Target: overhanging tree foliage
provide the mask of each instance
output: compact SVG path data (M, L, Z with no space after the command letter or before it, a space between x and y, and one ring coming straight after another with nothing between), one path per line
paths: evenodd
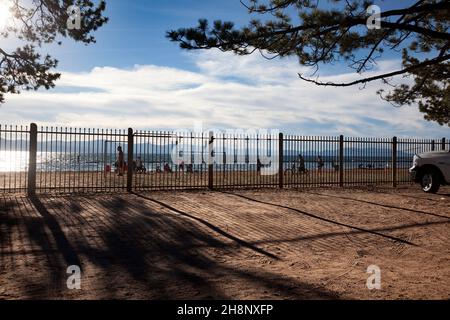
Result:
M93 2L88 0L10 0L10 6L11 20L4 30L0 30L0 38L6 38L14 36L24 43L22 47L10 52L0 46L0 103L4 102L4 93L17 93L21 90L36 90L42 87L48 89L54 87L54 83L61 75L50 71L57 66L58 61L49 55L43 56L36 50L46 44L56 42L60 43L59 38L69 38L87 44L95 42L92 32L96 30L108 21L103 15L106 6L104 1ZM80 28L68 28L67 22L72 19L73 12L67 9L74 5L80 9Z
M199 20L198 26L193 28L182 28L167 32L167 38L179 43L181 48L189 50L218 48L223 51L231 51L240 55L246 55L258 50L267 58L296 56L302 65L314 67L318 70L320 66L342 61L363 76L358 80L346 83L322 82L318 79L299 74L302 80L321 86L335 86L340 87L365 84L373 81L380 80L391 85L392 89L388 92L378 91L381 97L399 106L417 103L427 119L450 125L450 0L421 0L406 6L404 1L399 3L405 7L389 10L383 10L383 3L392 5L392 1L378 2L381 10L379 17L380 28L367 27L369 16L367 9L375 3L371 1L351 0L248 0L247 4L241 1L252 17L256 15L259 18L252 19L246 27L236 29L232 22L214 21L211 25L206 19ZM370 71L387 50L402 56L402 66L399 70L364 77L364 73ZM402 76L400 84L393 84L392 78Z

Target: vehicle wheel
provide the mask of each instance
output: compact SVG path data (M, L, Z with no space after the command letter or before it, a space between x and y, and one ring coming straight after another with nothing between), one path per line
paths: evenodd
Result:
M421 186L423 191L427 193L437 193L440 187L439 177L435 170L427 170L422 174L421 179Z

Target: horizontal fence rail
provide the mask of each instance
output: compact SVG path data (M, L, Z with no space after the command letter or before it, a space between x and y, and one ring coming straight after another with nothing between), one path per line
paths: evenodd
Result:
M307 136L276 134L250 134L238 133L141 131L102 129L86 129L55 127L39 127L32 123L31 126L10 126L0 125L0 193L80 193L158 190L256 188L260 187L283 188L297 188L319 186L397 185L411 183L408 170L411 166L414 154L430 151L450 150L450 139L439 139L361 138L338 136Z

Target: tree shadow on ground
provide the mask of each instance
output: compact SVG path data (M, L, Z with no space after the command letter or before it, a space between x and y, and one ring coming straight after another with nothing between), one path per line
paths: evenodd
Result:
M372 201L358 199L349 197L326 194L312 192L308 191L309 194L313 194L326 197L330 197L357 202L368 204L372 205L386 208L391 209L401 210L410 212L415 213L432 216L445 219L450 220L450 216L446 216L428 212L420 210L413 209L397 206L379 203Z
M204 220L196 218L188 212L183 212L161 202L155 202L144 196L117 195L113 196L79 197L39 197L14 199L0 210L2 227L0 231L0 239L8 239L13 234L25 230L18 238L25 250L29 249L27 257L32 256L35 261L43 260L44 271L31 275L16 261L23 258L22 253L11 250L9 256L13 261L9 268L20 266L16 271L20 273L16 278L8 280L21 287L23 298L81 298L120 299L127 298L150 299L218 299L235 298L242 292L248 292L251 298L324 299L336 299L338 295L320 286L316 286L272 272L262 266L240 268L234 259L241 250L251 250L255 255L276 261L276 256L232 235ZM68 291L65 285L67 266L78 264L87 275L82 281L83 290L76 292ZM30 285L39 286L41 290L27 290Z
M0 209L0 230L1 260L3 265L7 260L9 264L15 267L24 268L28 267L33 270L37 269L44 264L47 268L40 273L43 278L28 286L32 288L34 292L44 293L50 289L60 287L61 283L65 283L67 267L71 265L77 265L81 266L81 262L76 252L65 235L58 222L53 215L49 213L44 205L38 197L25 198L21 196L11 197ZM31 273L24 270L23 276L26 277ZM33 256L39 256L41 260L36 262ZM33 282L30 276L30 283Z
M324 222L343 227L350 228L353 232L364 233L369 234L381 237L401 243L413 246L417 246L417 245L407 240L381 233L381 232L375 229L368 229L344 223L334 220L326 218L316 214L311 213L295 208L270 202L264 201L246 196L240 194L236 194L231 192L223 192L223 193L257 203L268 205L292 211ZM322 235L318 236L321 237Z

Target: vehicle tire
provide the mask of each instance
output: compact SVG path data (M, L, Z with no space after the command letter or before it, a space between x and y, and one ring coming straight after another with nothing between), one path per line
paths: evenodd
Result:
M430 169L429 169L422 173L420 180L421 186L423 191L427 193L437 193L440 187L440 178L436 170Z

